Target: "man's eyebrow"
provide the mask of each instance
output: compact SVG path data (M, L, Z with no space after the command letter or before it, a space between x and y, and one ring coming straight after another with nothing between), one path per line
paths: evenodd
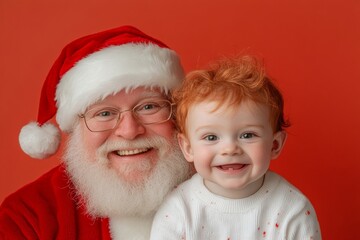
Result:
M142 94L142 98L146 98L159 97L164 97L164 98L167 96L162 93L158 92L146 92Z

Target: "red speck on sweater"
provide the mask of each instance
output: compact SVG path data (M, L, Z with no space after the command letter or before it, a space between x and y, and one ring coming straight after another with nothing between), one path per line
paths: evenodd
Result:
M278 222L277 224L276 222L275 227L278 228L279 226Z
M308 215L310 215L310 211L308 209L305 214Z

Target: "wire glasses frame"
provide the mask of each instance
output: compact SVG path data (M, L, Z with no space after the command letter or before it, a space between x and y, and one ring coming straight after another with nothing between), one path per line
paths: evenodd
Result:
M89 110L83 114L79 115L79 117L84 119L86 127L92 132L99 132L108 131L113 129L117 127L121 119L122 113L127 112L131 112L133 116L137 119L139 123L146 125L162 123L167 121L171 118L174 104L167 100L149 100L140 103L136 105L131 109L120 111L120 109L113 107L108 107L94 108Z

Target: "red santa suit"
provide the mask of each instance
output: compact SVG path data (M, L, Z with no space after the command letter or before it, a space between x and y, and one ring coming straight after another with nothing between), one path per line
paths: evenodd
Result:
M70 181L66 173L63 164L51 170L35 181L25 186L5 199L0 208L0 239L10 239L8 240L20 239L87 239L110 240L109 226L109 222L107 218L93 218L86 214L85 209L77 204L74 187Z

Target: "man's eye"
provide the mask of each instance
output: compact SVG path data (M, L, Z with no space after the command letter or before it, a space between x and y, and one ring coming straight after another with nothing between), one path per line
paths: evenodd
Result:
M118 115L118 111L111 109L105 109L103 110L97 111L93 116L92 118L98 121L108 121L113 119L117 117Z
M241 134L240 138L243 139L248 139L254 137L255 135L256 134L252 133L248 132L250 133L245 133Z
M147 110L160 108L160 105L158 104L151 103L144 105L143 109L147 109Z
M143 113L147 113L149 114L154 113L160 110L162 106L158 103L145 103L140 105L135 108L136 112Z
M218 137L215 135L208 135L204 137L205 140L210 141L214 141L218 140Z
M109 111L103 111L101 112L100 112L96 115L102 117L110 116L111 114L111 112Z

